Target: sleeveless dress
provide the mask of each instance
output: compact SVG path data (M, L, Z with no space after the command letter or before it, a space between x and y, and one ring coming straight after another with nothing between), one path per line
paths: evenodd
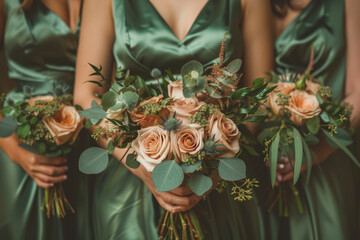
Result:
M322 163L313 166L309 184L305 185L305 179L303 175L297 185L304 208L304 214L299 214L295 208L290 209L290 217L281 219L274 210L268 220L269 239L314 240L342 239L346 240L357 239L356 234L360 226L359 220L360 184L360 171L342 150L338 150ZM346 61L346 41L344 28L345 20L345 0L312 0L297 18L284 30L275 43L276 61L276 69L279 74L286 70L290 72L303 73L308 65L312 44L315 50L314 66L313 70L315 77L324 79L324 83L334 89L334 99L341 100L344 96Z
M243 54L241 30L239 26L242 15L241 0L209 0L198 16L184 40L179 40L148 0L113 0L113 16L115 29L115 40L113 48L113 53L117 67L130 70L132 74L141 75L148 83L152 83L150 75L151 70L156 67L163 72L169 68L175 74L179 74L183 64L194 59L208 67L218 60L219 53L224 34L227 30L229 38L226 45L225 64L236 58L241 58ZM94 210L95 235L97 239L158 239L155 228L158 220L153 217L158 216L158 210L152 206L157 204L152 195L143 182L116 161L114 159L105 172L97 177L97 183L95 187ZM208 228L210 239L260 239L260 224L255 201L242 204L230 199L225 194L221 195L214 192L202 204L209 207L210 222Z
M15 82L16 88L8 94L7 103L25 99L24 90L31 87L33 96L52 94L53 90L53 84L65 84L72 89L74 82L74 74L79 32L79 26L74 34L60 17L45 7L40 0L35 0L31 10L25 12L19 8L21 0L4 0L5 12L4 50L9 79ZM78 156L68 156L68 178L63 184L65 193L77 213L73 214L70 211L64 219L58 219L54 216L49 221L41 210L41 206L44 192L26 172L18 165L12 162L2 150L0 153L0 238L12 240L73 239L91 239L88 188L88 178L80 173L77 166Z

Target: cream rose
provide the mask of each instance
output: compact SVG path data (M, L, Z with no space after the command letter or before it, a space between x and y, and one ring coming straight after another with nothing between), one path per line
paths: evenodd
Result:
M46 96L42 96L36 97L26 100L26 101L30 106L34 106L36 105L36 101L41 101L50 102L54 100L53 96L49 96L50 95Z
M296 90L296 88L295 83L291 82L280 82L280 80L277 84L277 86L269 95L268 99L268 103L271 109L275 115L281 114L280 113L281 106L279 105L278 104L278 100L279 98L278 93L285 94L287 95Z
M74 141L77 137L80 131L83 127L83 120L77 111L74 106L63 106L52 116L43 118L42 120L44 124L54 138L57 145L62 145L69 141Z
M168 109L173 115L176 111L176 118L182 121L182 124L189 124L190 122L189 117L197 113L200 109L205 103L205 102L200 101L195 97L191 97L193 98L189 98L177 99L171 102L169 106L168 105Z
M291 115L290 120L294 122L296 125L300 126L304 124L306 120L320 114L321 110L320 105L315 95L310 94L305 91L302 91L296 90L291 93L291 97L289 100L289 104L287 108L291 113Z
M204 145L204 128L197 124L190 124L182 127L176 131L172 131L170 137L171 135L171 150L174 152L177 159L180 160L182 155L186 153L189 153L190 155L194 155L198 153L199 151L203 149Z
M178 81L171 81L168 86L168 93L170 98L177 99L181 99L186 98L183 95L183 84L181 80L176 80Z
M219 141L218 144L224 145L218 148L224 151L218 155L220 158L227 157L234 157L240 150L240 145L239 141L241 134L236 125L232 120L227 118L222 112L216 111L214 115L211 118L209 124L209 134L211 139L215 135L215 141Z
M163 109L158 115L152 114L145 115L145 111L141 109L143 106L149 103L160 103L163 99L163 95L160 95L156 97L153 97L140 103L130 114L131 119L136 123L144 128L145 127L152 126L161 121L160 115L161 116L165 116L168 111L166 110L168 109Z
M138 155L137 160L145 167L147 171L152 172L156 165L160 164L163 161L167 160L170 152L170 137L167 131L158 126L153 126L151 127L144 128L138 131L138 136L132 143L132 147Z

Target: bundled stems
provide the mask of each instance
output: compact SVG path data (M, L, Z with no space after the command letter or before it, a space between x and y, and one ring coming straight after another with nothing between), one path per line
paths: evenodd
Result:
M65 193L62 184L55 184L55 186L44 190L44 196L42 204L42 211L46 213L48 220L51 216L51 215L55 216L55 215L59 218L64 218L66 215L66 209L68 209L73 213L75 213L75 211L69 202L65 195Z

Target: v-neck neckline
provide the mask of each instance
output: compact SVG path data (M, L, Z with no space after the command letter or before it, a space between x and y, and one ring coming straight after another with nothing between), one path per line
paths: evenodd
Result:
M311 0L308 4L297 17L294 18L285 28L277 38L276 40L278 40L284 37L291 28L292 30L292 26L296 24L297 22L303 18L305 14L307 14L310 10L312 6L317 0Z
M58 14L49 8L44 4L42 0L39 0L42 6L48 11L54 15L55 15L55 17L59 19L59 20L71 33L75 35L78 32L80 25L81 14L82 10L83 0L81 0L80 6L79 13L77 21L77 24L75 29L74 32L68 24L66 24L66 23Z
M151 0L145 0L151 7L152 9L160 19L163 24L166 25L167 28L171 33L177 40L179 43L183 44L197 23L199 19L204 13L212 0L208 0L204 6L202 8L195 19L188 31L185 35L183 39L181 41L179 38L175 33L168 23L164 18L158 11L156 7L149 1Z

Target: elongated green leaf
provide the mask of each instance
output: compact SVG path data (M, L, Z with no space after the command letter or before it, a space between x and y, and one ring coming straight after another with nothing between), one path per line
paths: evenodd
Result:
M304 150L304 154L306 162L306 184L308 184L310 179L311 173L312 163L312 159L310 150L307 143L306 143L305 139L302 139Z
M12 135L12 133L16 130L17 124L17 122L10 116L5 116L0 122L0 137L2 138L6 138Z
M359 162L356 158L351 152L340 140L335 137L330 135L326 130L322 129L321 129L326 137L326 140L327 138L328 142L332 142L345 152L354 163L359 167L360 167L360 163Z
M18 146L24 149L25 149L25 150L38 155L43 154L41 153L34 147L24 143L20 143L19 145L18 143Z
M45 153L45 156L49 158L54 158L58 157L62 154L62 150L60 149L56 150L55 152Z
M270 148L269 158L270 160L270 168L271 182L273 187L275 186L276 176L277 164L278 160L278 156L280 139L280 134L278 134L273 141Z
M109 159L108 151L104 149L97 147L93 147L86 149L81 155L79 161L79 170L84 173L87 174L96 174L100 173L106 169L107 165L108 165Z
M195 172L196 168L197 170L198 168L201 164L201 161L199 161L191 165L182 164L181 167L185 173L191 173Z
M184 173L181 167L177 164L175 160L171 160L169 161L165 161L157 165L154 169L152 173L152 178L155 186L158 191L169 191L174 189L180 186L182 183L184 179Z
M219 164L218 169L220 177L224 180L231 181L236 181L244 179L246 176L246 166L243 160L242 160L238 158L221 158Z
M295 154L295 158L294 175L293 182L295 185L299 178L303 160L303 146L302 141L303 141L302 137L299 132L296 128L293 128L294 134L294 140Z
M240 59L236 59L234 60L227 65L227 70L232 73L235 73L239 71L241 67L242 63L242 60Z
M99 120L105 118L107 114L106 113L97 103L95 100L93 100L91 106L91 108L89 109L84 110L79 113L82 116L86 118L88 118L94 120Z
M89 81L84 82L86 83L90 83L98 85L99 87L103 87L103 84L99 81L91 80Z
M351 145L353 142L353 140L349 133L345 130L341 128L337 128L337 133L332 136L336 138L345 146ZM328 142L330 145L336 148L339 146L330 141L331 142Z
M189 180L189 186L190 188L196 195L201 196L209 190L210 190L213 184L213 183L210 177L198 174L193 174Z

